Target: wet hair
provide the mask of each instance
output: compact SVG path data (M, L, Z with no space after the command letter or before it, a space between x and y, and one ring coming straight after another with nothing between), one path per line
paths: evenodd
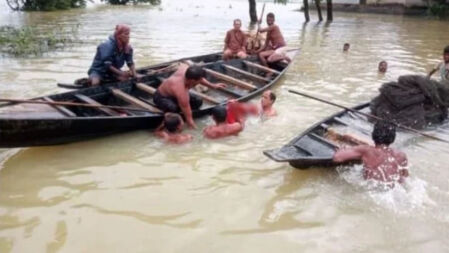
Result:
M372 134L372 138L376 145L382 145L380 144L388 145L392 144L394 142L396 135L396 127L393 125L389 123L382 121L378 121L374 126Z
M193 65L195 66L190 66L186 71L185 76L187 79L194 80L198 80L206 76L206 72L205 71L202 67Z
M217 105L219 106L215 106L212 110L211 113L215 120L219 123L225 122L227 115L227 111L226 107L225 107L221 105Z
M272 92L270 92L270 100L274 103L276 100L276 95Z
M234 25L236 22L240 22L241 25L241 20L239 19L235 19L233 22Z
M271 18L275 18L275 15L271 12L267 14L267 19L268 17Z
M178 128L181 123L180 118L175 115L167 115L164 119L164 124L167 131L171 133L175 133L178 129Z
M447 45L444 49L443 53L445 54L449 54L449 45Z

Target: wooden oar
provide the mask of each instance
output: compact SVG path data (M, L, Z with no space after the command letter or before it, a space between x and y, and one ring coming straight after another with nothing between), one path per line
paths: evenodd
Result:
M139 111L148 112L155 113L149 110L132 107L120 106L97 105L91 104L80 103L72 102L68 102L58 101L54 102L42 101L35 100L13 99L6 99L0 98L0 102L22 103L37 104L42 104L58 106L78 106L82 107L101 108L107 108L121 110L126 110Z
M404 126L400 124L382 118L371 114L366 113L341 105L322 99L317 97L300 92L295 90L289 89L288 91L291 93L295 94L312 99L318 101L337 107L368 117L374 119L378 121L382 121L387 122L394 125L399 128L412 132L425 137L447 143L449 143L449 141L432 135L428 134L425 133L412 128Z

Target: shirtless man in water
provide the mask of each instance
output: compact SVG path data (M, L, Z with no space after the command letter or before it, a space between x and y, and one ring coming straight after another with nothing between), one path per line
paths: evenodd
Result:
M333 158L334 162L341 163L348 161L361 160L364 166L363 175L365 180L373 179L374 180L386 183L391 183L394 185L395 182L403 183L405 178L408 177L408 171L405 167L407 164L407 158L404 153L390 148L389 145L394 142L396 133L394 127L388 124L381 122L377 122L374 127L372 134L372 138L376 146L364 145L360 145L345 149L340 149L335 153Z
M267 32L265 44L256 52L258 55L260 60L263 65L268 66L267 62L274 62L286 59L289 63L292 60L286 55L287 51L287 45L279 28L275 23L275 17L273 13L268 13L266 19L268 27L258 30L262 33Z
M236 135L243 130L243 124L239 122L228 123L226 120L227 118L227 110L225 106L218 105L212 109L212 117L215 121L215 125L208 126L204 129L203 133L206 138L213 139L221 138L233 135Z
M245 120L248 115L260 116L263 118L267 118L277 116L277 113L273 106L276 99L276 95L270 90L265 90L260 101L260 105L255 104L251 103L244 103L238 102L234 100L230 100L227 106L227 122L230 123L239 122L243 124Z
M198 83L214 89L223 88L227 86L221 83L215 84L209 82L205 77L206 73L202 67L193 65L189 67L189 65L182 63L179 67L176 72L172 74L169 78L163 81L154 95L153 100L157 107L158 107L165 112L177 112L182 111L186 120L187 124L191 127L196 129L196 126L193 120L192 113L192 109L198 109L202 106L202 101L199 97L189 93L189 89L195 87Z
M157 130L156 129L155 135L163 139L169 143L180 144L188 142L194 138L189 134L184 134L181 132L184 124L182 117L176 113L166 113L164 116L164 121L162 126Z

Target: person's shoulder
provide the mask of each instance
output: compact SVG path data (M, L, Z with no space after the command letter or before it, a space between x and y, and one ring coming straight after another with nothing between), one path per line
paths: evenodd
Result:
M112 49L115 45L115 40L113 38L109 37L108 39L102 42L97 46L100 48L105 48L103 49L110 48Z
M279 26L276 24L274 24L270 27L272 27L272 30L280 30Z
M440 69L442 65L445 65L445 62L443 61L438 62L435 66L434 69Z
M407 159L407 155L402 151L398 150L393 150L396 157L401 159L405 160Z
M376 148L373 146L372 146L365 144L361 144L363 145L358 145L354 147L354 151L355 150L363 154L374 154L376 152Z

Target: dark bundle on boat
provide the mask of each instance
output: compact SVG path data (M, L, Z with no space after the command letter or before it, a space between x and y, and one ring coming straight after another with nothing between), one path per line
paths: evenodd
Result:
M412 75L405 75L399 77L397 82L391 82L383 84L379 90L380 94L372 100L370 108L373 115L396 122L403 125L417 129L422 129L431 124L439 124L447 118L447 110L449 106L449 85L428 79L424 76Z

